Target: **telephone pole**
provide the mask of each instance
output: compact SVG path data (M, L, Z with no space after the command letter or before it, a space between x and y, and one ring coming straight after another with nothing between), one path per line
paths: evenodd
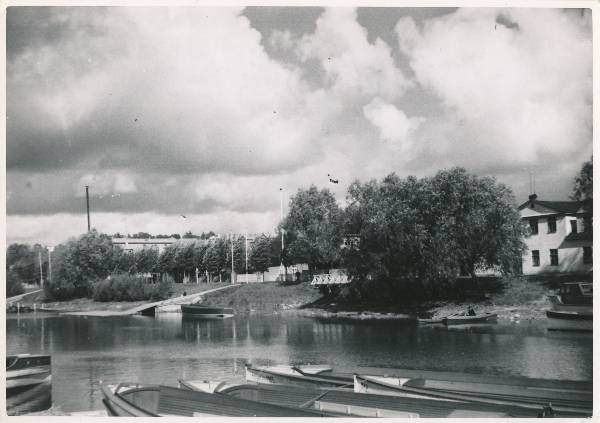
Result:
M87 224L88 232L92 231L91 230L90 219L89 199L89 186L85 185L86 199L87 217Z
M39 265L40 275L40 287L43 287L43 270L42 261L42 257L41 248L38 252Z

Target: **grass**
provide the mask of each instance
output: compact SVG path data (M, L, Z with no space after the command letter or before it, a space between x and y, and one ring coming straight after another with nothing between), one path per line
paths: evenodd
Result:
M233 308L237 312L248 312L253 311L270 313L292 308L297 308L305 304L311 303L321 297L319 291L313 288L307 283L303 283L296 285L283 286L276 282L267 282L263 283L258 283L244 284L233 290L226 290L215 292L204 297L203 305L227 307Z

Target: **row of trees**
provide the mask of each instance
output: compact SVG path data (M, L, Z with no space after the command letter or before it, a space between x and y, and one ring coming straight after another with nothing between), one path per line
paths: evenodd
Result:
M40 280L40 269L37 259L42 256L42 265L41 272L44 276L46 291L55 299L67 299L94 296L94 285L112 275L168 274L177 282L182 282L186 276L194 279L197 270L201 278L210 280L229 280L231 268L233 245L233 260L235 273L246 273L246 242L242 236L226 240L219 238L209 241L197 239L193 241L178 242L167 247L160 255L156 249L147 248L130 253L112 244L111 237L92 231L84 235L57 246L52 253L52 277L49 279L48 250L38 245L32 247L22 244L12 244L7 251L7 296L16 295L22 292L22 283L32 283ZM274 263L279 263L279 253L274 247L280 244L264 234L254 239L248 251L248 272L265 272Z

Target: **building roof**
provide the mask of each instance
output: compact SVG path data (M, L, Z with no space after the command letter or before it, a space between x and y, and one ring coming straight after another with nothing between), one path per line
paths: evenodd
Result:
M593 241L593 232L589 231L586 231L582 232L573 232L569 234L565 237L565 241Z
M551 210L555 211L557 213L570 214L574 214L581 210L590 200L578 201L550 201L538 200L536 194L534 194L529 196L529 200L522 204L517 208L520 210L529 207L533 208L532 205L538 205Z

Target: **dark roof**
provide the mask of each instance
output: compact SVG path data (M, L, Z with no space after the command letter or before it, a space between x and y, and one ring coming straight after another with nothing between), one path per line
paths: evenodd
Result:
M541 206L555 211L558 213L572 214L580 210L585 203L584 201L543 201L535 199L536 200L529 200L518 207L519 211L533 204Z
M569 234L565 237L565 241L592 241L593 239L593 232L589 231L585 231L583 232L573 232Z

